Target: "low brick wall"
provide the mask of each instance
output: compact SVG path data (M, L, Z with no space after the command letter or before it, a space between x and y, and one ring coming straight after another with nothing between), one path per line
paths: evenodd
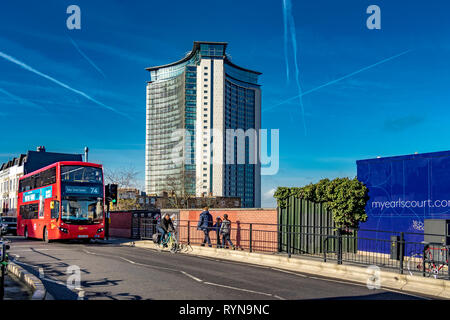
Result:
M132 212L123 211L110 212L111 222L109 228L109 236L116 237L129 238L131 234L131 230Z
M210 211L214 221L219 216L223 219L223 214L228 214L228 218L232 223L231 240L236 247L246 250L250 248L250 223L252 228L252 249L255 251L274 252L278 251L277 217L277 209L246 208L232 209L211 209ZM197 230L197 225L202 209L181 209L179 216L180 220L179 231L179 236L181 241L185 242L189 239L191 243L201 243L204 237L203 231ZM217 236L215 230L209 233L213 246L217 246ZM187 230L188 222L189 220L189 236Z

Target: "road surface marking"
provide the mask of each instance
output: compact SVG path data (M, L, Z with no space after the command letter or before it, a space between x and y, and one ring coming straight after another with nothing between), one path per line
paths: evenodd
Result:
M204 282L204 284L226 288L240 291L252 293L262 295L273 297L274 297L280 300L286 300L276 295L271 294L257 291L246 289L235 287L219 284L208 282Z
M126 258L120 257L119 258L121 259L132 264L136 264L137 263Z
M184 271L180 271L181 273L194 280L198 282L202 282L204 281L200 279L192 275L191 275L188 273Z

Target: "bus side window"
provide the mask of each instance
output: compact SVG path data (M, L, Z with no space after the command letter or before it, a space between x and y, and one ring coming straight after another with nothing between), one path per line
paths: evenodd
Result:
M60 208L59 201L55 201L57 200L51 202L51 219L58 219L59 217L59 210Z

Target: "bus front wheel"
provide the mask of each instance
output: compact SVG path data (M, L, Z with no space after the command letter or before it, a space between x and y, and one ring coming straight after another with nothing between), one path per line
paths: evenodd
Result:
M49 243L50 242L48 236L48 230L45 226L43 232L43 240L45 243Z

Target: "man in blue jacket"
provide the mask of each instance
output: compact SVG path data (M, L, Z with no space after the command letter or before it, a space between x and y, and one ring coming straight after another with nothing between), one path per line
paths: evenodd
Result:
M208 212L209 208L204 206L203 211L200 215L200 217L197 228L198 230L202 230L204 233L204 238L203 242L200 246L204 246L207 241L209 247L212 247L211 242L209 235L209 233L211 230L213 224L213 220L212 215Z

